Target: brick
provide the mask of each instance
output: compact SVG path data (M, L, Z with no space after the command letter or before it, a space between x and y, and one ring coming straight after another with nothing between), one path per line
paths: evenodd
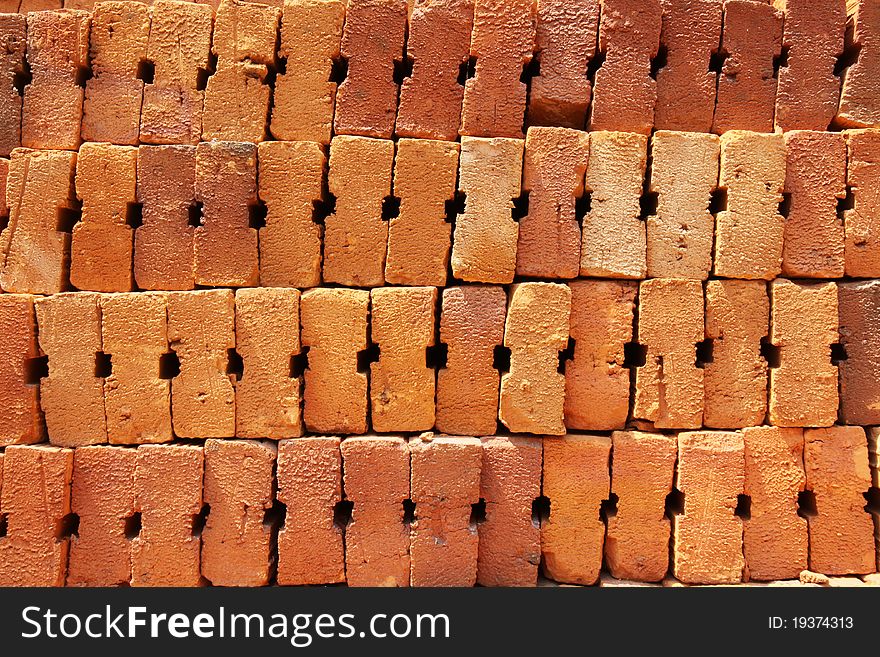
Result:
M807 487L815 496L817 514L808 517L810 554L809 569L830 575L868 574L876 570L873 521L865 509L863 493L872 485L868 457L867 440L864 428L836 426L825 429L809 429L804 432L805 444L804 453Z
M0 287L6 292L48 294L64 291L68 284L70 235L60 220L75 207L74 176L76 161L76 153L57 151L38 151L27 149L16 149L10 159L6 190L6 204L9 208L9 223L0 235Z
M473 586L476 581L478 550L478 535L476 525L471 523L472 505L479 501L482 446L477 438L424 435L409 439L408 446L411 458L411 499L415 503L416 517L410 532L410 585L415 586Z
M500 375L493 365L495 347L503 344L507 300L504 288L491 286L462 286L443 289L440 325L440 342L447 345L447 366L439 370L437 376L436 411L436 428L446 433L481 436L495 433L497 421Z
M193 253L193 227L190 223L190 211L195 203L196 148L192 146L141 146L138 150L137 173L137 198L142 207L142 225L135 230L134 254L134 278L139 288L149 290L188 290L194 288Z
M490 139L462 137L458 189L466 195L464 213L458 215L455 225L451 257L452 271L455 277L467 282L511 283L515 274L518 225L512 216L513 199L520 196L521 188L524 140L501 138Z
M393 195L400 200L399 215L391 218L388 224L388 245L384 279L391 284L442 286L446 284L451 244L452 226L447 217L446 204L455 199L460 147L458 143L419 139L402 139L397 142L397 152L394 168Z
M840 421L849 425L871 425L880 423L880 346L880 333L876 322L880 314L880 281L842 282L838 287L839 323L839 340L845 350L847 358L839 362Z
M610 463L611 439L603 436L571 435L560 438L549 438L543 441L543 495L551 500L551 514L541 526L541 543L544 574L556 582L590 585L597 583L602 564L605 526L598 512L602 503L610 493Z
M93 13L90 40L90 60L93 77L86 82L81 131L83 140L87 142L110 142L114 144L137 145L139 140L141 107L143 100L144 81L138 77L141 62L146 59L150 25L150 10L146 5L135 2L114 2L96 3Z
M196 285L217 286L247 286L259 284L258 231L250 225L250 206L257 202L257 149L255 144L236 142L202 142L196 149L196 172L195 185L196 199L202 203L201 223L193 231L194 272Z
M771 369L769 415L771 425L788 427L826 427L834 424L837 417L838 399L837 368L831 361L831 345L838 340L838 306L837 289L835 283L803 284L779 278L770 285L771 317L770 342L779 349L779 366Z
M626 422L629 408L630 372L625 364L624 347L633 337L633 321L637 283L624 281L580 280L570 283L571 295L570 335L574 342L573 357L565 363L565 391L564 414L566 428L581 430L601 430L622 429Z
M0 378L4 383L0 390L0 446L43 442L45 434L39 403L39 390L32 367L33 360L39 356L36 335L36 322L34 310L34 298L29 295L0 294L0 335L5 336L0 347Z
M64 519L70 512L70 487L73 465L73 450L42 446L10 446L6 448L3 460L2 510L7 522L6 536L0 538L0 586L30 587L63 586L65 582L70 540L64 531Z
M278 58L286 61L285 71L277 76L275 81L270 129L273 137L280 140L314 141L324 144L330 144L337 87L336 82L330 81L334 62L340 58L340 46L345 16L345 2L341 0L285 0L280 26Z
M611 574L616 578L650 582L661 581L668 571L671 524L665 513L666 498L672 492L677 454L677 441L675 436L634 431L616 431L612 434L613 464L611 475L611 490L618 500L616 512L607 517L608 526L604 554Z
M141 515L141 532L132 542L132 586L185 586L192 587L200 585L200 553L201 537L195 533L197 517L202 509L202 486L204 467L204 449L196 445L146 445L138 448L134 484L136 509Z
M358 352L366 349L369 305L369 292L360 290L317 288L304 292L301 299L301 345L308 350L308 367L304 373L304 394L303 418L308 431L350 434L367 432L367 375L358 369Z
M326 157L322 147L314 142L264 142L258 145L259 170L258 189L260 200L265 203L267 211L265 225L260 229L259 244L260 284L267 286L288 286L306 288L318 286L321 281L321 257L322 227L313 220L315 204L322 200L322 186Z
M409 287L405 288L380 288L371 290L371 321L372 343L379 345L379 360L371 364L370 379L371 421L374 431L381 432L429 430L435 425L435 370L426 364L426 349L435 344L435 314L437 303L437 289L433 287Z
M67 578L67 586L128 586L132 575L131 540L132 522L135 512L135 472L138 451L121 447L90 446L77 448L73 454L73 472L71 490L71 510L80 518L77 533L71 540Z
M769 333L769 301L765 284L761 281L713 280L706 284L705 293L706 303L705 336L711 343L711 359L703 364L704 388L704 426L716 428L737 428L762 424L767 408L768 366L761 354L761 342Z
M585 190L590 199L590 208L583 218L580 270L580 276L620 278L643 278L646 274L646 224L640 220L640 200L647 161L647 138L642 135L619 132L593 132L590 137L590 159L585 178Z
M400 437L363 436L346 439L341 444L346 498L353 502L351 521L346 528L345 539L346 577L349 586L408 586L410 577L409 526L404 520L404 501L410 497L410 461L407 443Z
M571 291L567 286L553 283L532 283L515 284L511 290L504 335L504 345L510 349L510 371L501 375L499 418L510 431L540 434L561 435L565 433L563 413L565 378L559 371L559 353L567 347L569 332L569 318L571 310Z
M742 434L735 432L703 431L681 433L678 437L678 466L675 487L684 494L684 512L673 517L674 556L673 575L685 584L732 584L741 582L744 568L743 546L743 522L735 513L738 497L742 493L744 484L744 442Z
M388 225L383 216L383 201L391 192L395 142L361 137L340 136L333 139L330 148L328 183L330 193L336 197L335 212L325 219L323 275L325 282L358 287L381 286L384 282L384 273L388 234Z
M483 450L481 469L480 497L485 503L485 520L478 525L479 541L477 583L483 586L535 586L541 557L541 530L531 517L532 502L540 495L542 462L542 442L540 438L522 437L489 437L481 439Z
M243 362L243 373L235 388L236 424L235 436L243 438L259 438L278 439L296 437L302 435L301 401L302 376L291 377L291 358L301 353L299 330L300 293L297 289L275 288L253 288L238 290L235 297L235 323L236 349Z
M403 59L408 9L406 0L348 0L340 49L341 55L348 63L347 76L338 87L334 120L334 130L336 135L357 135L389 139L393 135L399 89L394 77L394 62Z
M516 275L543 278L575 278L579 273L581 232L576 211L576 200L584 195L584 181L589 159L589 134L565 128L537 128L529 128L525 145L523 176L523 190L529 194L528 212L519 222L516 267Z
M334 507L342 498L342 462L339 438L325 437L308 437L300 439L281 441L278 445L277 470L277 498L287 509L284 525L278 532L277 584L282 585L332 584L345 582L343 531L334 521Z
M880 216L880 130L851 130L844 133L847 145L847 191L852 194L852 207L843 211L845 238L844 243L845 275L852 277L880 277L880 228L875 217Z
M646 257L648 277L689 278L705 280L711 271L715 220L709 210L712 195L718 186L720 143L718 136L706 134L659 131L654 134L651 147L652 159L649 190L657 195L657 213L647 217L647 240Z
M155 66L153 82L144 85L140 132L140 142L154 144L198 144L202 131L204 91L200 89L200 75L209 68L213 15L210 5L165 0L157 0L152 4L150 33L147 49L147 58Z
M133 288L133 252L134 232L128 223L130 206L137 202L137 163L138 153L137 148L100 143L86 143L80 149L76 163L76 193L82 202L82 220L74 225L71 239L70 282L76 289L106 292L128 292Z
M585 128L592 90L587 70L596 54L600 7L600 0L579 0L573 3L566 0L541 0L537 3L536 48L540 61L540 74L532 78L528 102L528 124L533 125L556 126L580 129Z
M808 131L792 131L785 134L787 164L786 169L785 190L790 206L785 222L782 271L783 276L802 278L841 278L844 273L844 225L837 212L838 200L846 197L846 164L847 150L843 134Z
M654 125L657 130L673 130L699 132L707 132L711 130L716 98L716 73L710 69L711 57L718 49L721 41L723 4L717 0L660 0L662 11L662 22L660 42L665 54L665 64L656 72L657 102L654 115Z
M470 58L476 58L474 73L465 83L460 134L478 137L504 137L521 138L526 108L527 86L520 80L525 67L532 60L536 36L536 8L534 0L475 0L474 21L470 44Z
M0 97L0 156L8 157L14 149L20 146L21 140L22 98L18 91L17 84L25 69L26 31L26 15L9 13L0 16L0 53L4 54L0 62L0 78L5 88Z
M870 0L847 0L848 28L852 29L852 48L858 48L857 60L843 73L839 107L836 118L838 124L845 127L880 127L880 96L875 83L880 66L880 6Z
M474 14L474 0L419 0L409 3L411 7L405 56L412 62L412 73L403 80L394 132L399 136L455 141L458 137L464 89L458 80L460 67L468 63Z
M653 279L640 283L638 340L646 349L645 365L637 368L633 417L648 420L658 428L698 428L702 425L703 411L703 372L695 363L696 344L704 339L704 310L702 285L697 281L670 279Z
M104 381L96 373L96 354L102 351L101 320L98 294L80 292L59 294L35 299L35 303L40 351L48 357L48 376L40 381L40 404L45 417L49 440L54 445L73 447L107 442L107 430L103 389Z
M227 373L228 351L235 348L234 298L231 289L172 293L167 296L168 324L168 340L179 361L179 374L171 382L171 392L173 427L175 435L182 438L222 438L235 436L235 398L233 376Z
M779 205L783 200L786 163L785 141L782 135L765 135L743 131L732 131L722 136L719 187L727 192L726 208L716 214L714 261L714 274L721 277L751 279L772 279L781 272L784 226L785 221L779 212Z

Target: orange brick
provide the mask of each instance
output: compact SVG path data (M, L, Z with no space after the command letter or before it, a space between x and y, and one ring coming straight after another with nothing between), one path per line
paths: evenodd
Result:
M341 441L346 498L354 503L351 522L346 528L345 539L346 579L349 586L408 586L410 577L409 526L404 520L404 501L410 497L410 461L407 443L400 437L362 436Z
M138 150L137 173L137 199L142 205L143 225L135 229L134 258L134 278L139 288L150 290L186 290L194 288L193 255L193 227L190 223L190 211L195 202L196 148L191 146L141 146Z
M132 542L132 586L197 586L201 583L200 566L200 550L201 538L196 532L196 520L202 508L202 486L204 467L204 449L199 445L146 445L138 448L134 484L136 509L141 515L142 530Z
M70 282L76 289L106 292L128 292L133 286L132 266L134 233L128 222L130 205L136 203L138 149L132 147L93 143L85 143L77 155L76 182L77 195L82 201L82 220L73 227L71 242Z
M440 325L440 340L448 349L446 367L437 371L436 428L447 433L481 436L493 433L497 427L497 420L500 374L493 366L495 347L502 345L507 301L503 288L491 286L463 286L443 289Z
M277 474L277 499L287 507L285 523L278 533L277 584L283 585L331 584L345 582L345 567L342 529L334 522L334 507L342 498L342 463L339 438L308 437L300 439L281 441L278 445Z
M720 153L720 141L716 135L659 131L652 138L652 162L650 178L650 191L657 194L657 212L647 218L647 239L646 260L648 277L690 278L705 280L711 271L715 221L708 209L712 195L718 184Z
M32 364L39 355L36 336L36 323L34 309L34 298L28 295L0 294L0 335L5 336L0 346L0 378L4 383L0 390L0 446L42 442L46 437L39 405L39 391Z
M581 280L570 283L571 296L570 336L574 341L573 357L565 365L565 401L564 406L565 424L569 429L588 430L607 430L624 428L629 408L630 372L624 362L624 345L632 340L633 320L637 283L626 281Z
M341 136L333 139L330 148L328 183L330 193L336 197L335 212L325 219L323 277L326 282L359 287L381 286L384 282L384 273L388 234L388 225L383 216L383 200L391 192L395 145L393 141L356 137Z
M616 512L609 514L607 535L605 545L605 558L612 576L622 579L651 582L660 580L667 574L669 558L670 521L665 514L665 502L673 486L678 444L674 436L634 431L617 431L612 434L613 452L613 464L611 476L611 490L618 500Z
M845 424L858 425L872 425L880 423L880 352L880 327L877 322L880 317L880 280L841 283L838 287L839 322L839 340L845 348L847 358L839 363L840 421Z
M521 138L526 108L527 87L521 80L524 67L531 61L535 47L536 29L536 6L534 0L475 0L474 21L470 44L470 58L476 59L474 73L465 83L460 134L481 137L514 137Z
M330 80L334 61L339 58L346 3L342 0L286 0L281 20L278 56L285 64L285 71L277 76L274 87L271 126L272 137L281 140L315 141L324 144L330 144L337 85Z
M584 194L584 180L589 160L589 133L562 128L538 128L529 128L525 145L523 176L523 188L529 195L528 213L519 221L516 268L516 275L543 278L576 278L579 272L581 232L576 213L576 200Z
M267 210L265 226L260 229L259 248L260 284L267 286L289 286L306 288L318 286L321 281L321 257L322 227L313 220L314 204L322 199L322 186L326 157L321 145L313 142L264 142L258 145L259 167L259 197L265 203Z
M70 541L64 530L65 519L70 512L70 487L73 465L73 450L47 446L8 446L5 451L3 463L2 511L7 520L6 536L0 538L0 586L32 587L63 586L65 582Z
M152 4L150 34L147 47L147 58L155 67L153 82L144 85L140 132L140 142L155 144L195 144L199 142L202 130L204 93L201 89L200 77L209 65L213 16L212 8L208 5L166 0L157 0Z
M703 409L703 371L695 365L696 344L704 339L704 310L702 285L698 281L667 279L653 279L640 283L638 341L647 348L645 365L636 369L636 386L633 417L650 421L658 428L698 428L702 425Z
M102 351L101 320L98 294L80 292L59 294L35 299L39 345L41 352L48 356L48 376L40 381L40 404L44 413L50 443L66 447L73 447L107 442L107 430L103 389L104 381L96 374L96 354Z
M19 94L16 83L25 70L26 30L26 15L10 13L0 16L0 52L3 56L0 60L0 77L4 82L5 89L0 97L0 156L8 157L13 150L21 145L22 98Z
M501 376L499 418L510 431L540 434L561 435L565 433L563 414L565 378L559 371L559 352L567 347L569 332L569 318L571 310L571 291L567 286L553 283L520 283L512 287L505 326L504 345L510 349L510 371Z
M737 428L762 424L767 410L767 363L761 355L761 340L769 334L769 302L765 284L761 281L713 280L706 284L706 320L705 337L711 341L711 359L704 364L704 426L716 428Z
M171 382L173 428L175 435L182 438L221 438L235 436L235 398L233 376L227 373L228 351L235 348L234 298L231 289L210 291L178 292L167 295L168 327L169 344L179 359L180 373Z
M347 76L338 87L334 120L334 130L336 135L357 135L390 139L394 129L399 88L394 79L394 61L403 59L408 9L406 0L348 0L340 50L342 56L348 63Z
M858 48L858 56L856 62L844 71L836 123L846 127L880 127L880 94L876 86L877 75L880 70L880 6L871 0L847 0L848 16L852 31L852 48Z
M543 495L551 500L551 511L548 520L541 525L541 542L544 572L549 578L559 582L587 585L596 584L602 566L605 525L599 514L602 501L608 498L610 490L610 461L611 439L603 436L571 435L560 438L549 438L543 441Z
M838 341L838 308L837 289L835 283L801 284L779 278L770 285L771 317L771 343L779 348L779 366L770 370L770 423L776 426L795 427L826 427L834 424L837 417L838 399L837 368L831 361L830 345Z
M369 305L369 292L360 290L317 288L304 292L301 301L301 338L303 347L308 348L308 367L305 371L303 418L307 429L314 432L363 433L367 431L367 375L358 369L358 352L366 348Z
M743 545L743 522L735 513L738 497L744 488L744 439L739 432L682 432L678 437L678 466L675 487L684 494L684 512L673 517L674 554L673 575L684 584L731 584L741 582L744 568Z
M458 79L460 67L468 62L474 14L474 0L418 0L409 3L411 7L406 48L407 57L412 61L412 73L404 79L400 89L400 98L395 127L396 135L404 137L414 137L455 141L458 135L464 90Z
M98 2L94 7L90 39L90 60L93 77L86 82L81 132L83 141L133 145L138 144L144 83L138 76L141 62L145 60L150 29L150 9L140 2Z
M388 226L388 246L384 277L389 284L445 286L448 272L452 225L447 221L445 204L454 200L460 148L458 143L418 139L401 139L397 144L393 184L394 196L400 199L399 215L390 219Z
M75 207L74 179L76 153L57 151L38 151L27 149L15 149L10 160L6 191L6 203L9 208L8 226L0 234L0 286L5 292L48 294L63 291L68 287L70 235L63 223L67 212Z
M719 187L727 191L727 208L716 215L714 262L714 274L721 277L752 279L772 279L781 272L784 226L785 220L779 213L779 204L783 199L786 153L783 135L764 135L742 131L732 131L722 136Z
M542 442L540 438L512 437L488 437L481 440L483 449L481 469L480 497L485 504L485 520L478 525L479 541L477 583L484 586L535 586L541 557L541 532L537 523L533 522L531 515L532 502L541 494Z
M134 485L137 450L119 447L92 446L75 449L73 455L73 471L71 491L71 509L79 518L78 532L71 540L67 578L67 586L128 586L132 578L131 534L135 529L133 522L135 511L135 490Z
M462 137L458 190L466 194L465 212L457 217L454 233L451 260L453 276L467 282L508 283L513 281L516 265L518 226L512 215L513 199L520 195L521 188L524 141L519 139L497 138L489 139Z
M853 207L843 212L845 236L844 254L846 275L853 277L880 277L880 224L877 219L880 215L880 130L851 130L844 133L847 144L847 191L852 193Z
M590 135L590 158L586 173L585 190L590 196L590 209L583 218L580 269L580 276L620 278L643 278L646 274L646 224L640 220L640 200L647 161L647 138L642 135L618 132L595 132Z

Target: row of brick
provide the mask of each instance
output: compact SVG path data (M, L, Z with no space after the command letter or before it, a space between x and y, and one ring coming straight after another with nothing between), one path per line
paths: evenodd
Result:
M805 569L831 575L874 573L878 568L874 528L880 524L876 429L871 431L872 476L865 430L857 426L802 430L760 426L737 432L691 432L672 435L627 431L606 436L570 435L560 438L474 438L425 435L407 440L399 437L304 438L275 442L209 440L201 445L61 448L13 445L0 454L0 512L7 526L0 540L0 585L260 586L347 583L354 586L535 585L541 564L545 576L564 583L595 584L604 561L613 577L648 582L662 580L668 571L685 584L710 584L792 579Z
M721 133L733 129L761 131L880 126L880 97L873 82L880 73L880 12L874 0L777 0L783 11L762 0L453 0L415 2L408 19L408 0L305 0L287 0L282 8L232 0L220 2L215 16L210 5L157 0L151 7L137 2L98 2L93 12L70 10L5 15L0 22L0 40L6 47L0 66L6 87L0 102L0 154L7 155L17 146L50 149L76 149L81 140L130 144L195 143L200 140L259 141L267 138L329 142L332 134L456 139L458 135L521 138L524 124L650 133L653 128ZM28 1L13 0L9 10L32 8ZM847 3L851 11L847 44Z

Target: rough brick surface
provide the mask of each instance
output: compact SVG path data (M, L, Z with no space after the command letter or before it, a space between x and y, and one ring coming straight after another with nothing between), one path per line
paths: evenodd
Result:
M848 0L846 5L853 28L853 46L859 46L858 57L855 63L844 72L837 118L838 123L847 127L880 127L880 94L877 89L876 82L877 73L880 68L880 6L871 0Z
M5 336L0 346L0 378L4 383L0 390L0 446L43 442L45 432L39 406L39 390L32 371L32 360L39 356L36 335L36 323L33 297L25 295L1 294L0 299L0 335Z
M630 384L630 370L624 366L624 345L632 340L634 311L637 283L626 281L581 280L570 283L571 296L570 335L574 342L573 358L565 363L565 424L569 429L588 430L606 430L623 428L628 415Z
M605 558L612 575L617 578L651 582L660 580L667 574L669 557L670 521L665 515L665 501L673 486L677 449L677 442L674 436L633 431L621 431L612 433L613 459L611 490L618 498L616 513L608 516L608 527L605 545Z
M847 358L839 363L840 418L844 424L859 425L872 425L880 423L880 344L880 281L841 283L838 287L839 319L839 339L845 349Z
M880 277L880 224L877 219L880 214L880 130L853 130L845 132L847 147L847 190L852 192L853 206L843 212L845 236L844 252L845 264L845 275L853 277Z
M684 494L684 512L673 518L674 554L673 575L685 584L733 584L741 581L744 569L742 520L735 515L738 495L742 494L744 483L744 441L740 432L682 432L678 438L678 466L675 487Z
M345 567L342 529L334 522L334 507L342 499L342 464L339 438L310 437L301 439L281 441L278 445L277 470L277 499L287 507L284 526L278 533L278 550L277 583L283 585L331 584L345 582Z
M499 418L510 431L539 434L560 435L565 433L563 413L565 378L559 371L559 352L566 348L569 334L569 318L571 310L571 291L567 286L553 283L523 283L512 286L505 327L504 344L510 351L510 371L501 376Z
M4 88L0 96L0 156L8 157L14 148L20 147L21 139L22 100L16 87L16 83L25 68L26 32L26 15L9 13L0 16L0 53L4 53L0 59L0 77Z

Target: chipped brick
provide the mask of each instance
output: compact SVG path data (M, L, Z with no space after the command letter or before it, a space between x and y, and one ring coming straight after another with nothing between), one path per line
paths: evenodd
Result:
M880 225L877 220L880 215L880 130L853 130L844 132L847 144L847 190L852 193L853 207L843 212L845 236L844 254L845 262L845 275L852 277L880 277Z
M32 380L31 364L39 355L36 336L36 322L34 310L34 298L29 295L0 294L0 335L5 336L0 346L0 379L4 382L0 390L0 446L37 443L44 441L45 433L39 402L39 389L36 381Z
M837 123L846 127L880 127L880 96L876 84L877 75L880 70L880 6L871 0L847 0L847 6L849 23L847 28L852 29L852 48L858 48L857 61L844 71L838 111L836 119Z

